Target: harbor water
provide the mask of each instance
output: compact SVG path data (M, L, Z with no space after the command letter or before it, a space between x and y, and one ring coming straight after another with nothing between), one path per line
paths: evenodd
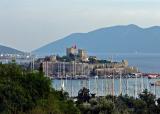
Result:
M148 89L151 93L156 94L156 97L160 97L160 86L151 86L150 82L151 83L153 83L159 80L160 80L160 79L136 78L127 78L129 79L122 78L120 87L120 80L118 79L114 79L114 81L111 79L99 79L95 80L93 77L93 79L85 80L63 80L64 82L64 90L68 92L70 96L76 96L78 95L78 91L83 87L87 87L90 91L92 93L96 93L96 95L100 96L104 96L110 94L119 95L121 92L124 96L124 94L129 94L127 95L137 97L139 93L141 93L144 89ZM120 61L123 59L124 59L128 60L129 64L129 66L133 66L138 67L141 72L148 73L160 73L160 55L159 53L153 54L149 53L145 53L121 54L114 54L108 53L106 54L93 54L91 55L96 55L98 58L103 59L108 59L111 57L113 61ZM53 80L53 87L56 89L60 90L62 81L60 80ZM119 88L121 87L122 89Z
M138 97L138 93L139 94L145 89L146 89L152 93L156 95L156 97L160 97L160 86L156 86L152 85L151 87L151 83L155 83L156 81L160 80L160 79L156 79L140 78L122 78L121 80L119 79L108 79L110 78L102 79L91 78L87 80L77 80L69 79L71 80L66 79L58 80L53 80L53 87L57 90L61 90L63 87L64 91L65 91L69 93L69 96L73 97L78 95L78 91L84 87L88 88L90 91L90 93L94 93L98 96L114 95L118 95L122 94L123 95L128 94L129 96Z

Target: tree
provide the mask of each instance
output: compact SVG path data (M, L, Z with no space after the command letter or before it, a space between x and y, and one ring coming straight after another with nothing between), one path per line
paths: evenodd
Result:
M156 96L149 92L148 91L146 88L140 95L139 93L139 98L144 101L146 102L147 106L148 107L153 104L155 104L155 102Z
M114 111L114 107L115 107L113 102L110 100L108 100L104 98L100 98L100 99L98 103L98 104L100 108L100 112L103 114L112 114Z
M118 96L115 102L116 107L117 111L121 114L128 114L129 112L133 107L133 101L134 101L133 97L130 97L126 95L125 96L119 95L121 96Z
M90 98L90 93L89 89L85 88L84 86L83 88L79 90L77 98L79 103L85 102L89 102Z
M78 108L75 107L73 102L69 100L68 99L68 95L66 92L56 91L52 88L51 80L43 75L43 73L39 72L31 72L23 70L21 67L15 64L10 64L4 65L0 64L0 114L28 114L28 113L33 114L61 114L78 114L79 112Z
M156 113L156 107L155 102L156 96L149 92L148 91L146 88L140 95L139 93L139 98L146 103L148 112L149 114L153 114Z
M43 72L43 63L40 63L39 70L39 72L42 76Z
M147 106L146 102L142 101L144 100L136 99L134 102L134 113L137 114L143 114L147 113Z

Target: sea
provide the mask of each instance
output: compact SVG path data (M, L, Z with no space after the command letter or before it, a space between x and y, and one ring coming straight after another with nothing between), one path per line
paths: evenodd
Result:
M93 78L86 80L53 80L53 87L58 90L64 89L63 90L69 93L69 96L74 97L78 95L79 90L83 88L84 87L88 88L90 91L90 93L93 93L97 95L98 96L115 95L119 95L121 94L123 95L128 94L129 96L138 97L139 94L145 89L146 89L150 92L156 95L157 98L160 97L160 86L151 86L151 83L154 83L160 79L150 79L141 77L142 78L132 78L126 79L128 78L118 79L101 79ZM108 54L101 53L97 53L99 54L93 54L91 55L95 55L100 59L105 59L119 62L123 60L128 60L129 66L134 66L138 68L140 72L147 73L160 73L160 53L106 53ZM120 83L121 81L121 85Z
M138 68L139 70L140 71L146 73L160 73L160 53L110 53L106 54L102 53L97 53L99 54L96 54L98 58L102 59L106 59L108 60L112 59L112 61L119 61L119 62L123 60L127 60L129 64L129 66L134 66Z

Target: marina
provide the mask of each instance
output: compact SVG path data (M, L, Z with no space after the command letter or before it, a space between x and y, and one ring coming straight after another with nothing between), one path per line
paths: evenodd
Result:
M84 87L88 88L90 91L90 93L92 93L96 94L96 96L116 95L117 96L121 94L123 95L128 94L126 95L132 96L136 98L144 89L146 89L150 92L156 95L157 98L160 97L160 86L156 85L156 81L160 80L160 79L149 79L145 77L135 78L115 78L117 79L111 78L100 79L97 77L93 78L85 79L78 80L70 79L64 79L58 80L56 79L52 80L53 87L57 90L62 90L62 89L67 92L68 92L71 97L77 96L79 90ZM155 85L152 85L153 84Z
M0 0L0 58L0 114L160 114L160 27L160 0Z

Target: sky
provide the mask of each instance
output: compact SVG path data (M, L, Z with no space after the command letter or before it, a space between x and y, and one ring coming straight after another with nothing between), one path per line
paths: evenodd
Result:
M3 45L15 48L24 51L28 52L36 49L47 44L62 38L72 33L81 32L88 32L96 29L118 25L122 25L135 24L141 27L160 26L160 0L0 0L0 45Z

